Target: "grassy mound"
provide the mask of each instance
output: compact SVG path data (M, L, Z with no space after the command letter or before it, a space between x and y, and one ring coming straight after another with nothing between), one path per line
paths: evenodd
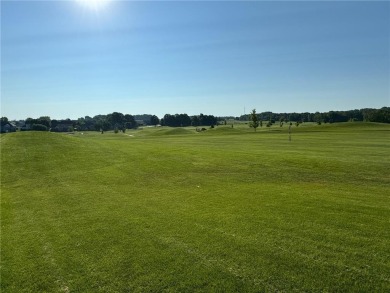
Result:
M165 132L165 135L184 135L193 134L194 132L195 131L184 128L172 128L174 129L170 129Z
M172 136L179 135L186 135L193 134L194 132L194 130L186 128L174 127L176 128L168 127L163 127L165 128L161 128L154 130L152 130L147 133L147 135L152 136L169 136L174 135Z
M207 133L214 134L237 134L242 132L242 128L241 130L237 128L233 128L230 126L219 126L212 129L208 129L211 130Z

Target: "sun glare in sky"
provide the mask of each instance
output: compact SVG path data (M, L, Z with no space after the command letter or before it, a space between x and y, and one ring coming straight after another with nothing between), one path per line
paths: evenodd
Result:
M367 108L379 108L390 105L389 69L390 65L390 1L163 1L99 0L1 1L1 5L1 115L13 119L48 116L58 119L85 117L115 112L138 114L148 113L162 117L166 114L186 113L191 116L203 113L219 116L240 116L253 107L259 112L321 112Z
M77 2L86 8L89 9L96 11L99 11L103 9L110 1L111 0L76 0Z

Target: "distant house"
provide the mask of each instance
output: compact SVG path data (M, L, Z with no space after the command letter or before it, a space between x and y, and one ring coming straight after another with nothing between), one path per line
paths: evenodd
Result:
M16 132L16 128L17 129L15 124L9 122L5 123L5 124L1 126L1 133Z
M32 124L31 123L27 123L23 125L20 129L21 131L25 131L33 129L32 128Z
M10 123L15 125L17 129L17 130L21 128L21 127L25 125L25 120L13 120L8 122L10 122Z
M138 126L145 126L146 124L144 120L135 120Z

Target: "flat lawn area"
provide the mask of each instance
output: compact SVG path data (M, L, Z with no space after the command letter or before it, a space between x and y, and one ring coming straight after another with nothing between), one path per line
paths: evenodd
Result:
M224 125L197 134L193 128L148 128L116 134L95 132L68 134L33 132L12 133L1 136L1 292L82 292L211 291L228 292L297 291L335 291L390 292L390 152L390 125L367 123L345 123L330 125L303 125L293 128L292 142L288 141L287 127L261 128L256 133L243 124L234 128Z

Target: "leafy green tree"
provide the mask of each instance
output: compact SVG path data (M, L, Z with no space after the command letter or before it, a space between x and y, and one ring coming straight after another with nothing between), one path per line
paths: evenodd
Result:
M49 116L42 116L37 119L36 120L37 123L35 124L40 124L44 125L48 128L52 127L51 126L51 120Z
M256 109L255 110L254 108L250 114L250 118L251 122L250 123L250 127L252 127L256 130L259 125L258 117L256 113Z
M130 115L131 114L126 114L125 116L124 114L125 124L126 129L130 129L137 128L137 122L135 120L134 116Z
M8 118L6 117L1 117L1 126L3 126L8 123Z
M33 124L32 126L32 130L39 131L48 131L48 127L46 125L40 124Z
M85 119L83 118L78 118L77 122L76 123L77 130L84 130L82 131L86 130L86 126Z
M112 129L112 125L109 120L104 120L102 124L102 128L104 131L108 131L108 130Z
M192 119L192 126L200 126L201 124L201 120L200 122L199 116L193 116Z
M96 121L93 118L89 116L85 116L84 120L85 124L86 131L87 130L94 130L95 125Z
M317 124L321 125L322 120L323 122L322 116L319 112L315 112L313 116L314 116L313 119L316 123L317 121Z
M115 128L122 128L124 123L125 123L125 116L121 113L117 112L113 112L113 113L107 115L107 120L114 129L115 131Z
M188 115L188 114L183 113L185 114L176 114L175 117L177 125L177 126L182 127L190 126L191 124L191 119Z
M364 120L367 121L373 122L390 123L390 107L383 107L380 109L362 109L363 117Z
M160 121L159 122L159 118L155 115L152 115L150 119L150 124L155 126L158 125Z
M163 119L162 120L162 125L166 126L175 127L183 127L190 126L192 122L192 119L186 114L174 114L176 115L165 114Z

